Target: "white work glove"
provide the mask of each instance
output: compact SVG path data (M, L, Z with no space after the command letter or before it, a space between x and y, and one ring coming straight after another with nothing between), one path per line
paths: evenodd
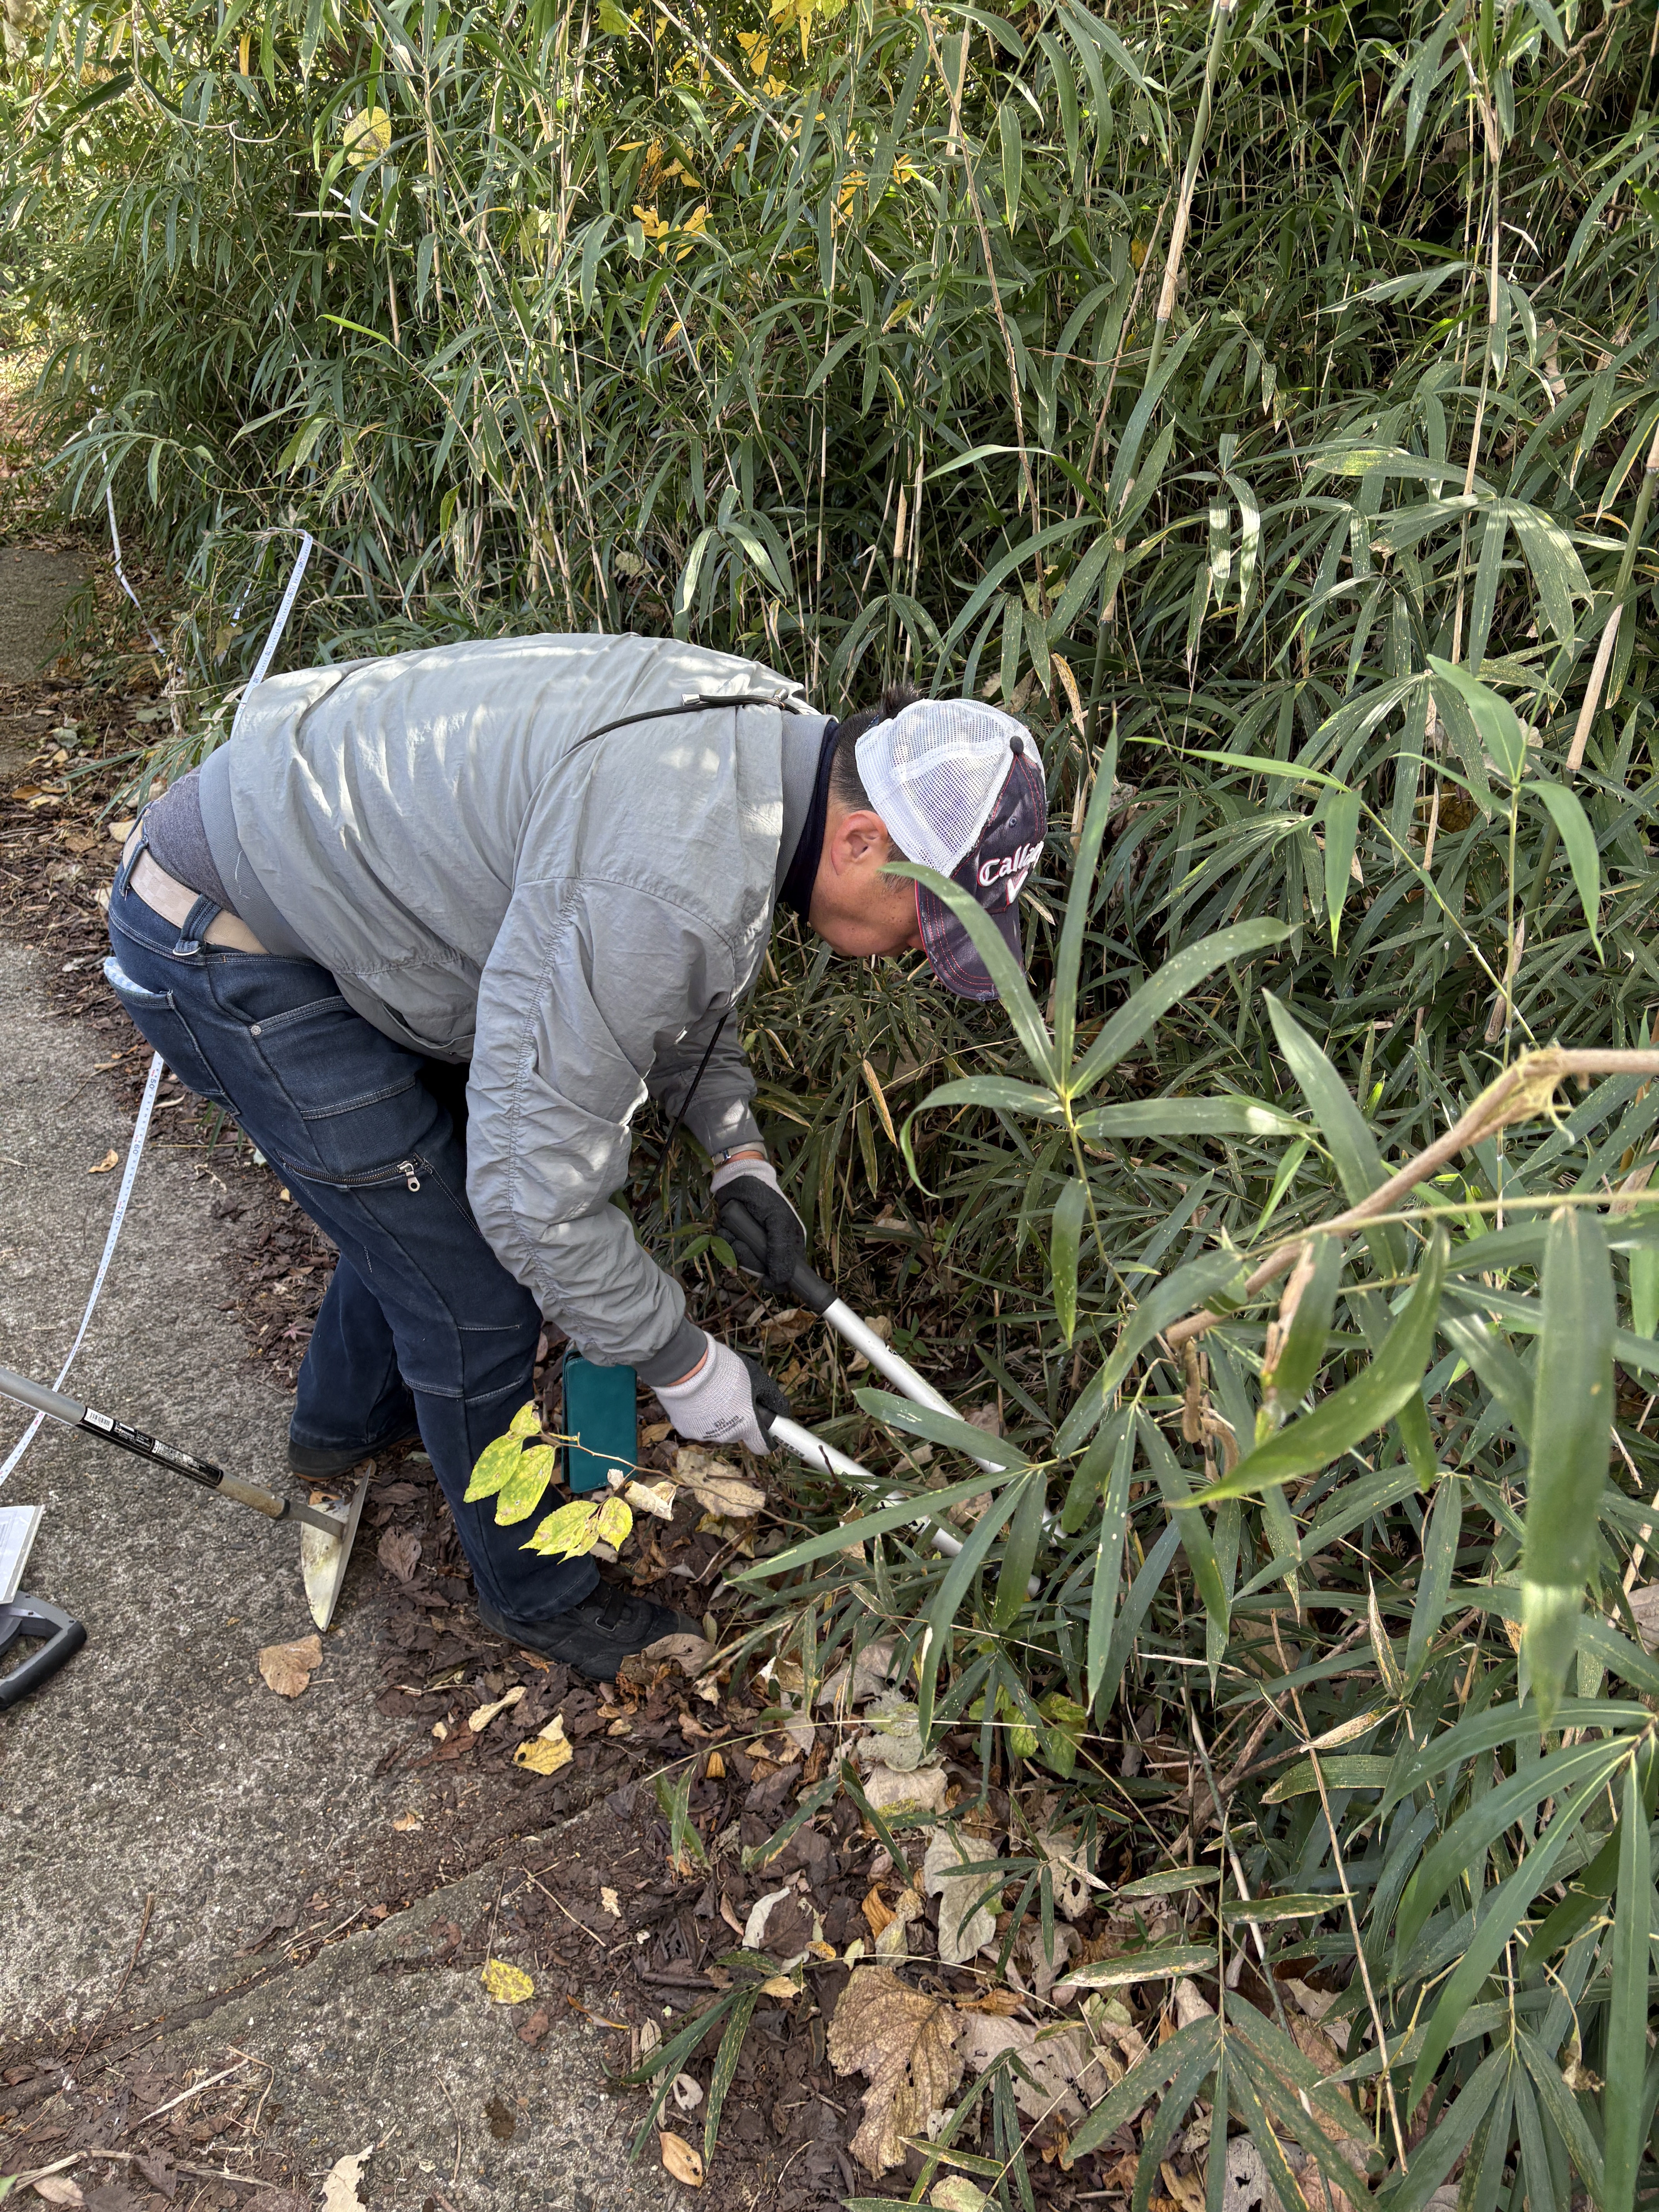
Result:
M717 1443L739 1443L758 1455L768 1455L773 1448L763 1424L763 1414L787 1416L790 1407L783 1392L759 1364L708 1336L705 1359L689 1378L677 1384L655 1386L656 1395L676 1431L685 1439Z
M806 1256L807 1243L804 1224L782 1192L775 1169L764 1158L744 1157L732 1159L717 1169L710 1182L721 1230L732 1247L740 1269L760 1279L762 1288L780 1297L791 1294L794 1273ZM746 1231L735 1226L727 1208L731 1201L738 1201L764 1242L757 1244Z

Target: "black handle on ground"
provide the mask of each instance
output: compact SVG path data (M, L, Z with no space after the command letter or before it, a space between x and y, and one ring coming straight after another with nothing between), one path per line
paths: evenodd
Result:
M129 1424L8 1370L0 1367L0 1395L164 1468L272 1519L295 1519L337 1536L342 1524L337 1517L240 1480L218 1467L155 1437Z
M837 1299L838 1292L804 1260L798 1264L790 1279L790 1290L801 1304L820 1317ZM757 1249L765 1251L766 1234L738 1200L728 1198L719 1203L719 1210L727 1224L749 1237Z
M86 1630L82 1624L62 1610L40 1600L21 1595L0 1607L0 1658L22 1637L39 1640L40 1649L0 1680L0 1711L14 1706L60 1668L86 1642Z

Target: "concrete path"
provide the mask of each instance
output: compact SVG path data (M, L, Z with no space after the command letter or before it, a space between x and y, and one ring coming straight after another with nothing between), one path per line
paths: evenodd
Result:
M85 562L78 553L0 547L0 681L22 683L36 678L58 643L64 609L70 596L85 575Z
M678 2199L653 2160L626 2160L638 2107L606 2097L594 2029L560 2025L532 2052L469 1972L422 1965L425 1917L471 1926L498 1890L500 1869L488 1868L374 1925L368 1919L400 1810L416 1802L421 1783L373 1772L398 1731L377 1713L376 1607L353 1575L312 1686L291 1703L271 1693L256 1671L259 1648L310 1632L295 1535L77 1434L47 1425L0 1497L0 1503L43 1502L46 1517L24 1585L85 1621L88 1645L45 1689L0 1720L0 2021L9 2031L92 2023L113 1997L153 1899L122 2013L172 2021L157 2063L196 2064L234 2045L270 2083L266 2136L314 2178L341 2154L384 2142L366 2179L368 2203L419 2206L436 2187L459 2212L490 2205L574 2212ZM254 1365L221 1301L228 1295L211 1176L168 1145L165 1115L145 1158L111 1279L69 1389L248 1477L282 1488L287 1404ZM72 1338L112 1208L118 1172L90 1172L131 1133L96 1073L94 1040L46 1010L34 954L0 945L0 1363L51 1381ZM246 1996L235 1992L268 1962L237 1954L285 1911L308 1927L355 1912L367 1931L326 1948ZM0 1410L0 1459L24 1424Z

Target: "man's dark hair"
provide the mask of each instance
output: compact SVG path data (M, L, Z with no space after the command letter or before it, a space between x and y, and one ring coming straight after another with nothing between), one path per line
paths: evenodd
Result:
M885 685L877 705L863 709L839 722L829 784L833 799L850 811L876 811L860 776L855 750L859 739L880 721L892 718L905 706L916 702L920 696L911 684L902 679Z

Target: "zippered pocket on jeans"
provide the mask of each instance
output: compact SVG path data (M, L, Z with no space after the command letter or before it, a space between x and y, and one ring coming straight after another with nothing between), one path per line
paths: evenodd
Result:
M389 1187L401 1179L412 1194L422 1190L422 1173L431 1173L430 1164L417 1154L377 1168L344 1174L333 1174L283 1161L283 1170L295 1178L325 1188L343 1190Z

